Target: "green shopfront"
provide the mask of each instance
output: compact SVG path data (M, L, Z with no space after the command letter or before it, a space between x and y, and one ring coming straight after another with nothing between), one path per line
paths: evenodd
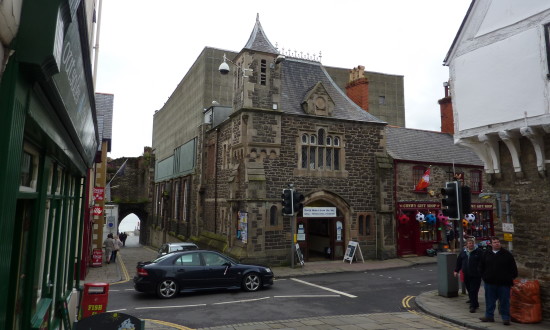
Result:
M75 0L23 1L19 30L11 47L13 51L0 82L0 250L0 329L54 329L69 328L78 304L80 257L89 178L98 146L98 139L87 28L92 16L85 11L85 1Z

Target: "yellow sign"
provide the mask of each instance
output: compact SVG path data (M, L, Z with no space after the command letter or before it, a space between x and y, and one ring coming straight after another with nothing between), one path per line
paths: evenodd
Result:
M511 242L512 242L512 236L514 236L510 233L503 233L503 235L504 241Z

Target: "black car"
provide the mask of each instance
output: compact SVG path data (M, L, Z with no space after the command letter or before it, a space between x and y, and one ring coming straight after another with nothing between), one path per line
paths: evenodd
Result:
M272 285L274 275L269 267L241 264L229 257L215 251L199 250L186 251L170 253L150 262L139 262L137 266L137 273L134 279L134 289L140 292L155 293L161 298L171 298L183 291L195 291L207 289L219 289L223 288L234 289L241 288L246 291L256 291L265 286Z

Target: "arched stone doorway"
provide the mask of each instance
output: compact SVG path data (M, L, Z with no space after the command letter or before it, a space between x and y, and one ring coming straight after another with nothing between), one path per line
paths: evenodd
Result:
M148 203L118 203L118 218L119 223L117 224L117 228L121 221L129 215L134 213L139 219L142 227L144 227L148 221L148 217L149 215L147 211ZM145 245L147 244L147 235L146 231L140 231L140 235L139 240L140 244Z
M323 190L311 194L307 196L304 204L305 207L328 209L330 211L322 215L312 216L307 212L301 212L297 215L296 224L297 241L306 261L335 260L343 258L346 246L345 243L350 236L350 208L348 203L339 196L329 191Z

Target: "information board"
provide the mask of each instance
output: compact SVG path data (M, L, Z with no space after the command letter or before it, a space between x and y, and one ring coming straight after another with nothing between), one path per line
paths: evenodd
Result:
M349 240L348 246L346 250L346 252L344 256L343 262L347 261L351 262L349 263L351 264L356 253L358 254L363 262L364 264L364 259L360 248L358 242L350 241Z

